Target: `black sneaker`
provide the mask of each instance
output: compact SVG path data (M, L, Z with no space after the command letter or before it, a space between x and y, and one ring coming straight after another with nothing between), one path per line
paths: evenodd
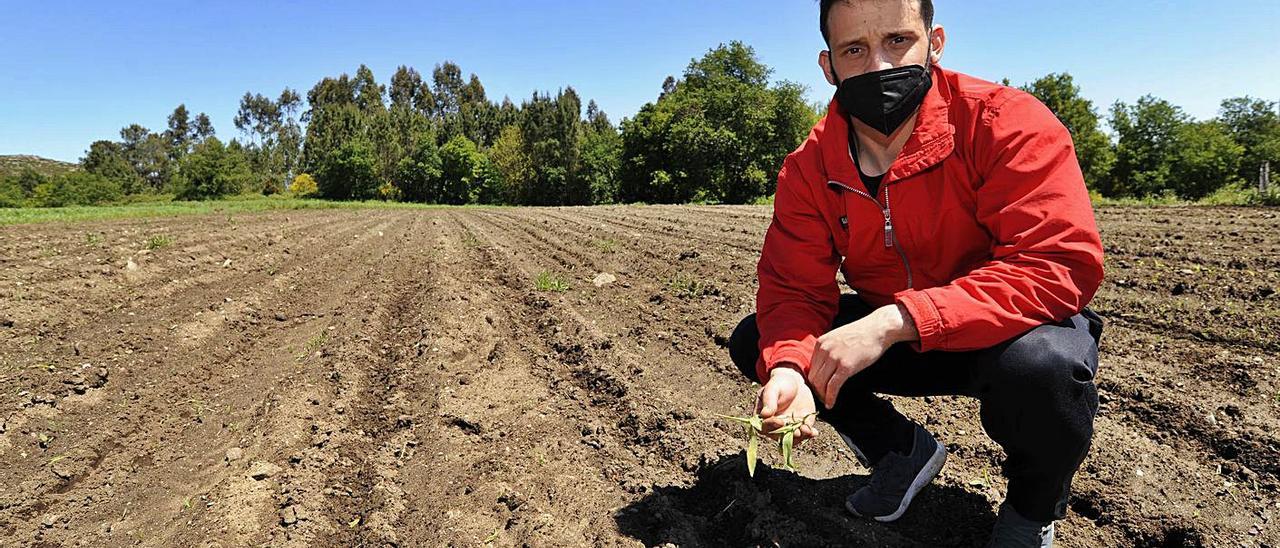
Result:
M917 493L937 476L946 461L946 449L923 427L915 425L913 447L909 456L891 451L880 460L873 469L869 484L849 496L846 501L846 509L857 516L869 518L882 522L891 522L901 517ZM847 436L844 441L861 454L850 442Z
M1047 523L1032 521L1018 514L1008 503L1001 505L991 538L986 547L991 548L1052 548L1054 532L1054 523L1051 521Z

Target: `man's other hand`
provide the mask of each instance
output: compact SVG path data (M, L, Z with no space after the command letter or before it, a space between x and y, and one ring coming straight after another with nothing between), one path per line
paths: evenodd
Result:
M899 342L915 340L919 337L909 313L899 305L887 305L876 310L862 319L835 329L818 338L808 375L808 381L829 410L834 407L840 390L847 380L879 359L890 346Z

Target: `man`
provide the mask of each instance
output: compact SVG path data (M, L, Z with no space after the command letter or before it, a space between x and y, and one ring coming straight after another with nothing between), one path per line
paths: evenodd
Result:
M819 54L819 65L836 92L828 113L780 169L772 222L759 260L757 314L744 319L730 339L731 358L749 377L764 383L757 404L768 431L817 410L872 470L869 484L849 496L845 506L853 514L882 521L899 519L917 492L939 474L947 451L928 431L898 413L879 393L904 396L965 395L980 399L983 429L1006 450L1007 500L1001 505L991 543L997 546L1049 546L1055 521L1065 515L1071 479L1089 449L1097 406L1096 375L1102 320L1085 308L1103 279L1101 242L1069 133L1047 108L1026 93L940 68L947 34L934 24L931 0L820 0L820 26L829 49ZM841 295L835 276L839 270L856 295ZM813 424L802 427L798 440L816 436Z

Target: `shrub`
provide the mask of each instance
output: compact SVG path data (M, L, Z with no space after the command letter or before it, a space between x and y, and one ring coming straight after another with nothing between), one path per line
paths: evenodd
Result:
M294 197L303 198L311 197L318 194L318 188L315 179L309 174L304 173L296 176L289 186L289 191Z

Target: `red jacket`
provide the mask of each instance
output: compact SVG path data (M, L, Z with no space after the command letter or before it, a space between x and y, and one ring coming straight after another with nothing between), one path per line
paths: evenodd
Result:
M757 321L761 335L758 373L766 380L770 369L787 361L807 373L817 337L829 330L838 307L837 269L863 300L874 307L898 302L910 313L921 336L915 350L965 351L991 347L1043 324L1060 321L1080 312L1092 298L1103 280L1103 251L1090 202L1069 132L1045 106L1026 92L934 67L934 85L923 102L911 136L873 198L861 182L849 150L848 122L835 101L801 146L787 157L779 175L773 215L758 266Z

